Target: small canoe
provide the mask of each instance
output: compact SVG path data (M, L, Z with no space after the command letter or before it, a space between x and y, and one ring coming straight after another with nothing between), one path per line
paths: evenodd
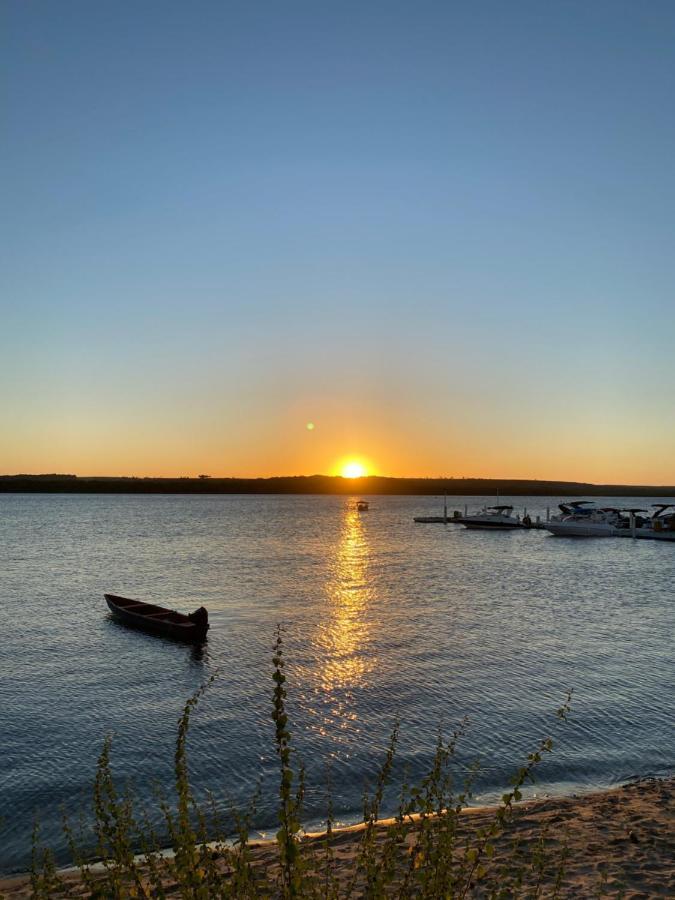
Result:
M105 593L104 597L110 610L117 619L127 625L180 640L195 642L204 641L209 627L207 610L202 606L192 614L187 615L152 604Z

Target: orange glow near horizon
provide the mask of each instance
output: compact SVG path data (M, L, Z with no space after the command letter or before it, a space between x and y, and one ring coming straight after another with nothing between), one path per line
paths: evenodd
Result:
M185 411L182 427L178 428L167 414L152 421L152 428L146 427L138 409L130 423L125 409L88 410L85 417L59 410L29 428L27 421L4 436L0 474L62 473L84 476L168 477L195 477L203 473L213 477L258 478L323 475L347 477L358 491L359 477L377 475L394 478L511 478L590 482L601 484L673 485L675 477L672 448L675 444L675 426L670 423L626 432L623 420L595 426L583 420L582 425L595 439L580 449L577 430L547 422L537 429L502 428L499 441L486 437L484 421L471 421L466 413L449 423L444 419L385 421L360 409L357 424L338 408L312 431L306 428L308 418L292 409L271 420L269 416L224 423L217 419L204 423L200 410Z

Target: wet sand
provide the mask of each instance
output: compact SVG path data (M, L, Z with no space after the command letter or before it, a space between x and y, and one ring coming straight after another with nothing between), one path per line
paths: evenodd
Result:
M675 778L642 781L611 790L587 795L547 799L518 804L513 819L505 832L494 840L495 851L484 878L473 885L468 896L481 897L496 886L512 889L511 896L529 896L541 878L539 896L553 896L557 879L557 896L570 897L620 896L630 900L655 897L675 897ZM345 889L352 879L363 833L362 825L335 832L333 839L334 876ZM270 841L252 844L251 864L261 880L274 885L279 870L276 844ZM460 817L457 847L464 847L478 829L492 822L493 812L486 808L467 810ZM14 899L31 897L30 882L26 876L0 879L0 897ZM415 853L418 828L414 827L396 849L398 865L404 872ZM304 840L305 851L320 859L323 853L322 836L312 835ZM87 891L75 874L66 875L69 896L88 896ZM530 867L520 868L518 861L528 863L544 847L546 854L538 873ZM387 822L381 822L376 828L376 843L383 847L387 834ZM166 896L179 897L180 891L167 880ZM352 897L362 896L362 879L358 877ZM67 896L59 891L53 897ZM228 871L223 858L222 869Z

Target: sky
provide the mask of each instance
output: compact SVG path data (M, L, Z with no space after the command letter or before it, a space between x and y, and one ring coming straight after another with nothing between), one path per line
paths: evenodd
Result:
M360 460L368 472L392 476L521 477L652 484L675 484L675 114L675 6L670 0L555 2L300 2L4 0L0 30L0 105L3 163L0 169L0 473L57 472L85 475L248 476L339 473L345 459Z

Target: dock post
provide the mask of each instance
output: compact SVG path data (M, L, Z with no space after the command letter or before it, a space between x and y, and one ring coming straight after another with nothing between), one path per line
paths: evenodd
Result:
M636 539L636 525L635 514L632 512L630 512L630 520L629 518L630 523L631 535L633 539Z
M546 520L547 522L550 521L550 509L547 505L546 510Z
M468 514L468 506L466 503L464 506L464 516L465 518Z
M447 524L448 519L447 510L447 495L444 495L444 524Z

